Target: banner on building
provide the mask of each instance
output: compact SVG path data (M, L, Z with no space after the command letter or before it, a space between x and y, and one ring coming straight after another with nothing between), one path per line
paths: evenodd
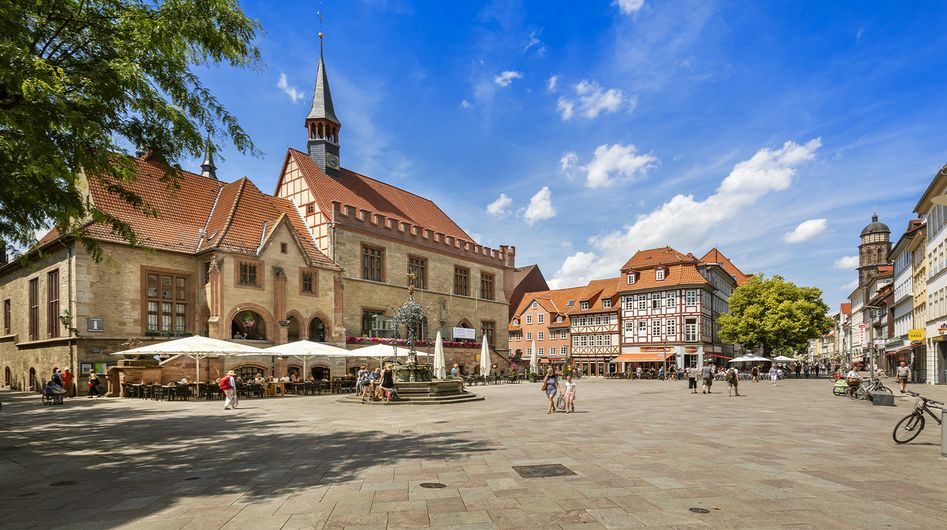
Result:
M925 329L913 329L908 331L908 340L913 341L923 341L925 338Z
M459 339L465 339L472 340L476 338L476 330L472 328L454 327L452 331L453 338L456 340Z

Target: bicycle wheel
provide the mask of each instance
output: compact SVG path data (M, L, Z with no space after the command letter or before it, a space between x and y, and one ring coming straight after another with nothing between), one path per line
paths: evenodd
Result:
M852 399L857 399L856 395L856 391L858 387L849 386L849 387L845 389L845 395Z
M925 417L919 412L915 412L900 420L894 429L892 434L895 442L899 444L903 444L909 442L918 436L925 426Z
M869 395L867 390L864 386L860 386L855 389L854 395L855 393L855 399L869 399Z
M877 387L872 391L875 392L884 392L889 394L893 394L893 391L889 388L880 383L878 383Z
M846 389L838 387L839 386L833 386L832 391L834 396L841 396L845 395Z

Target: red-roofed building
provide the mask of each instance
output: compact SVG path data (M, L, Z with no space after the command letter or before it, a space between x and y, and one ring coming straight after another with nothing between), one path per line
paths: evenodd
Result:
M445 339L478 340L485 333L495 348L507 347L507 323L510 317L509 301L513 299L516 285L515 247L505 245L493 250L479 244L431 200L342 166L340 154L342 121L334 109L325 64L320 55L312 106L306 118L307 151L288 149L280 171L275 194L292 202L299 211L319 250L343 267L342 282L345 292L343 322L349 335L368 337L394 336L393 312L407 298L409 285L415 286L415 296L428 311L428 321L422 328L421 335L431 339L440 330Z
M509 342L512 355L522 357L527 365L535 345L540 366L543 370L549 366L560 369L565 366L569 358L569 334L570 320L569 315L573 308L578 308L578 299L585 288L582 287L525 293L509 324L510 336Z

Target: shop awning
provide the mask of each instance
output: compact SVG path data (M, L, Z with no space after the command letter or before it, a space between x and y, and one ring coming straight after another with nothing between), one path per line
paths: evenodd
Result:
M625 354L622 354L610 361L612 363L645 362L663 362L667 357L671 357L675 354L673 352L663 355L660 353Z
M886 352L886 356L893 356L905 354L923 344L915 343L895 350L889 351Z
M540 363L543 364L565 362L565 358L563 357L544 357L540 359Z
M705 352L703 357L714 357L724 359L728 359L728 360L732 358L731 356L724 355L722 354Z

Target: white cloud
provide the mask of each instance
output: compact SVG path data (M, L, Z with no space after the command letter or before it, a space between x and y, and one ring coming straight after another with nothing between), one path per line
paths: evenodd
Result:
M535 47L535 54L540 57L544 57L546 52L545 44L538 38L541 36L542 30L531 31L528 41L524 48L523 53L526 53Z
M621 180L632 180L636 177L644 174L657 163L657 158L650 154L636 154L636 147L632 144L623 145L619 144L610 145L602 144L595 149L592 161L585 168L587 172L586 183L589 188L606 187L610 186Z
M561 114L563 120L568 120L572 118L574 114L574 102L569 100L564 97L559 97L557 104L557 109Z
M570 180L572 180L576 171L578 162L578 157L577 153L570 151L563 155L559 162L561 172L565 174Z
M852 270L857 268L860 264L859 260L859 256L856 255L852 256L844 256L840 258L835 261L833 266L837 269L846 270Z
M504 216L509 212L509 208L512 203L512 199L504 193L501 193L500 196L486 207L487 213L493 217L500 218Z
M528 225L531 225L538 221L550 219L556 216L556 211L552 203L551 191L548 186L545 186L540 190L531 198L523 216Z
M276 86L285 94L290 97L294 104L296 103L304 98L304 94L296 88L288 84L287 74L281 73Z
M524 76L521 72L508 70L502 72L494 77L494 83L498 86L502 87L506 87L510 85L514 79L520 79Z
M548 78L547 83L547 91L551 92L555 91L557 87L559 78L557 75L553 75Z
M628 15L634 14L641 10L644 5L645 0L615 0L612 4L619 7L621 13Z
M574 87L578 101L562 97L558 99L557 107L563 120L570 120L574 115L575 106L578 105L579 116L589 119L595 118L602 113L613 113L625 108L629 111L633 111L637 104L637 100L635 96L626 97L621 90L616 88L604 89L595 81L582 80Z
M801 223L791 232L785 234L784 241L793 244L808 241L820 235L828 228L827 219L811 219Z
M798 166L813 159L821 144L821 139L817 138L801 145L789 140L778 149L762 148L749 159L736 164L714 193L703 200L695 200L693 195L678 194L648 214L638 216L633 223L620 230L589 238L595 256L589 267L577 273L568 268L562 268L554 275L563 285L577 285L592 279L616 274L620 267L636 250L668 245L675 246L683 252L698 248L706 242L707 236L724 222L737 217L767 194L784 190L790 186Z
M461 107L465 109L471 109L472 105L468 100L464 99L463 99L460 104Z
M840 287L840 290L850 293L859 285L859 279L855 277L855 279L848 283Z

